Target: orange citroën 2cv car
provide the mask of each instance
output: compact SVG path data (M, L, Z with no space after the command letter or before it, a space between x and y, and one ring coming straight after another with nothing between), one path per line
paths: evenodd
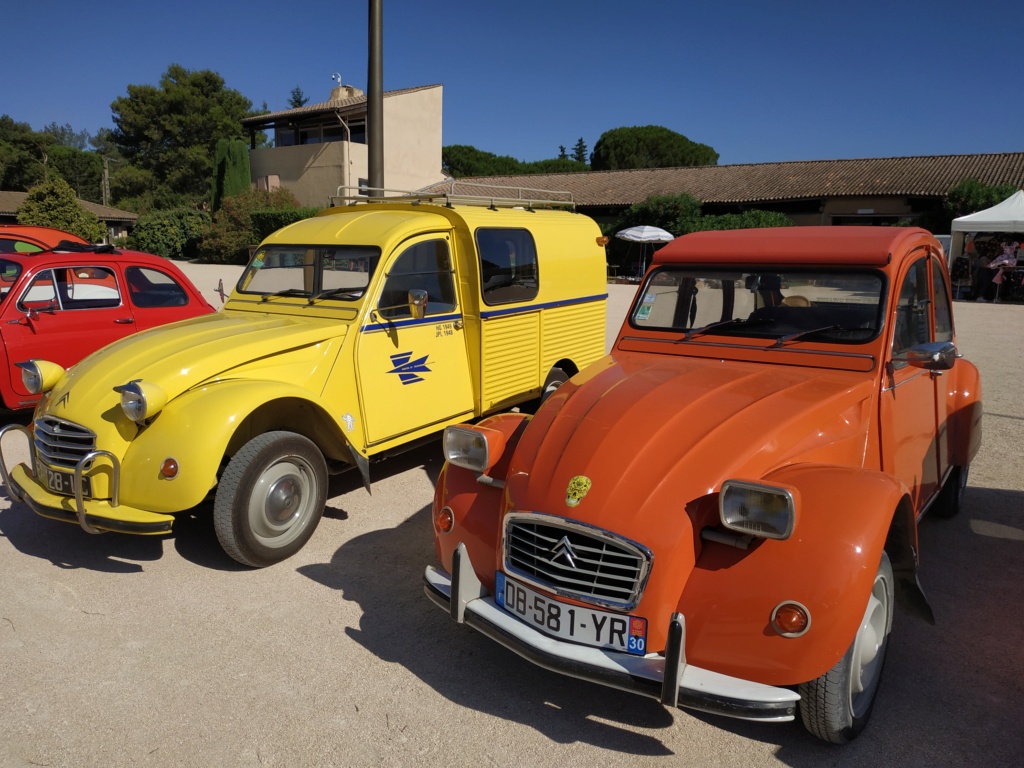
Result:
M445 431L445 459L432 508L439 566L425 571L425 593L453 617L546 669L659 699L662 703L751 720L784 721L799 717L814 736L844 744L864 729L875 699L896 603L928 621L935 620L917 579L919 519L926 512L947 516L957 513L981 436L981 390L978 369L956 353L948 269L940 244L927 232L917 228L804 227L695 233L678 238L657 252L610 353L549 394L534 416L513 412Z

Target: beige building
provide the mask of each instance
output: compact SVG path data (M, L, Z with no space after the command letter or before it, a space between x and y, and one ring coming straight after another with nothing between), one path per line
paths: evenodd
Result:
M345 84L333 89L329 101L248 118L242 121L250 136L250 174L255 186L265 189L288 188L303 206L326 206L342 187L366 187L368 175L366 135L367 98L362 90ZM438 84L383 93L384 176L386 188L400 190L417 190L442 180L442 86ZM259 132L265 132L273 143L273 148L257 147Z

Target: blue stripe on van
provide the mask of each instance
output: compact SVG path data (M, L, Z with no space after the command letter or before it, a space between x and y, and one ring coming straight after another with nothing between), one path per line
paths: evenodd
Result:
M383 323L377 323L364 325L361 329L362 333L406 327L425 325L432 325L445 322L452 322L462 319L462 313L453 313L455 314L437 315L431 316L420 319L409 319L399 320Z

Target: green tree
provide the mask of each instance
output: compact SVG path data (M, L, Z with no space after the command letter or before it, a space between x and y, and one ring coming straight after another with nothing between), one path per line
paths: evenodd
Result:
M565 145L559 145L559 153L556 159L562 160L569 160Z
M43 128L40 132L52 136L57 144L61 146L82 150L86 150L91 140L91 136L87 130L75 131L69 122L59 126L56 122L53 122Z
M155 186L139 203L165 206L168 201L192 205L209 200L215 147L218 140L245 137L240 121L248 115L253 104L241 94L226 87L223 78L217 73L207 70L190 71L174 63L161 78L159 86L129 84L127 96L116 99L111 105L115 127L110 137L127 163L148 174Z
M50 135L34 132L29 124L16 122L6 114L0 117L0 189L12 191L25 191L44 180L46 176L47 151L56 143L54 137Z
M70 184L79 198L96 203L102 203L102 158L94 152L85 151L66 145L59 144L49 148L47 157L48 167L56 172Z
M224 198L220 209L214 215L212 224L204 234L199 250L200 259L213 263L246 263L248 256L248 246L257 244L260 238L254 227L252 216L254 211L275 210L289 210L299 208L298 202L289 190L282 188L271 192L249 188L235 196Z
M290 92L289 105L292 109L304 106L309 100L300 87L297 86Z
M716 165L719 155L710 146L694 142L680 134L660 126L645 126L641 127L621 127L605 132L596 143L591 159L592 170L607 170Z
M97 242L105 238L105 229L95 214L84 209L76 198L73 190L67 182L56 176L28 190L27 198L17 210L17 219L20 224L46 226L61 229L78 235L91 242Z
M1017 188L1014 184L1008 183L997 185L984 184L975 178L968 178L963 180L947 193L945 207L951 219L979 211L997 204L1013 194ZM949 231L948 226L945 231Z
M218 210L223 198L237 195L250 186L250 169L247 143L239 139L221 139L217 144L215 152L212 210Z
M519 161L510 156L500 156L466 145L453 145L442 148L442 170L454 178L464 177L483 176L516 175L520 165Z
M572 159L578 163L586 165L588 161L587 150L587 146L582 137L580 137L573 148Z

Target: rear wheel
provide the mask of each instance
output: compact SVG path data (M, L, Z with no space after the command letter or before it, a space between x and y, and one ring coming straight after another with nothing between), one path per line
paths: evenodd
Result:
M540 399L542 404L549 397L563 384L568 381L569 377L563 369L559 367L553 367L550 371L546 379L542 390Z
M958 467L953 468L929 513L941 518L951 518L957 515L960 511L968 480L969 466Z
M893 572L887 555L883 553L864 614L852 644L841 660L826 674L813 681L799 685L801 718L805 727L813 734L823 740L839 744L847 743L857 736L866 726L874 704L884 663L887 643L892 623L894 595Z
M214 521L217 537L226 553L239 562L252 567L263 567L282 561L299 551L313 534L321 518L326 501L327 473L325 460L316 445L302 435L278 430L257 436L244 445L231 459L220 478L214 501Z

